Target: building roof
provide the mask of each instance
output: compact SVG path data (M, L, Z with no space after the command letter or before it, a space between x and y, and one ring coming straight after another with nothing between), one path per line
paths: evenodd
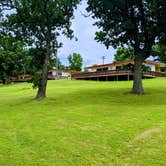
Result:
M87 69L93 69L100 68L104 68L116 66L120 66L130 64L134 64L134 61L132 60L126 60L128 61L115 62L107 64L101 65L96 65L87 67ZM157 62L155 61L145 60L144 63L149 64L155 65L161 67L166 67L166 63Z

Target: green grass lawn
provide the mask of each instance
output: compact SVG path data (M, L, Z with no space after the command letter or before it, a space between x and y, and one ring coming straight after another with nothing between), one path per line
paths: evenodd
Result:
M0 166L55 166L70 166L74 165L78 166L82 165L85 166L92 165L96 166L105 165L122 166L126 165L137 166L141 166L166 165L166 79L153 79L149 80L144 80L144 86L147 94L141 96L128 93L132 85L132 82L107 82L75 81L64 80L54 81L49 81L48 88L47 98L41 101L37 101L33 100L37 91L31 89L31 84L25 83L13 84L5 86L0 85Z

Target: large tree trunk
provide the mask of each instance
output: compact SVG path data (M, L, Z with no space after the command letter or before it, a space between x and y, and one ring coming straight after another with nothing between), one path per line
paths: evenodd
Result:
M139 56L135 58L134 63L134 79L133 84L132 93L137 94L143 94L144 92L143 86L142 83L142 79L143 71L142 64L144 60L141 56Z
M42 75L41 83L39 87L38 86L38 91L36 97L36 99L41 99L46 97L46 89L47 85L48 73L49 60L50 52L50 48L48 47L46 52L43 66Z

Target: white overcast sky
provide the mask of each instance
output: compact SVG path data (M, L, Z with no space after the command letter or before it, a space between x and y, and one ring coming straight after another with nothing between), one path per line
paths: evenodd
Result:
M72 21L72 29L74 30L74 34L78 39L78 41L66 39L65 37L61 38L61 40L63 43L63 47L59 49L58 54L60 60L63 64L68 65L67 56L70 54L75 53L73 52L80 53L83 57L84 63L83 67L89 66L95 64L102 64L102 56L106 56L105 63L111 63L113 59L115 51L115 49L111 47L107 50L105 46L102 44L98 43L94 40L95 34L96 30L97 32L97 27L95 26L93 26L94 21L91 17L87 17L85 18L80 12L85 13L87 14L85 9L87 5L86 2L87 1L85 1L80 4L75 12L75 17Z

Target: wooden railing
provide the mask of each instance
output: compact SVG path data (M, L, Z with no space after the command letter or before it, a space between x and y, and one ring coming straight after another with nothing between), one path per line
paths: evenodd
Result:
M91 72L84 72L77 74L73 74L72 77L73 79L86 78L96 77L111 76L126 75L133 75L133 72L130 70L113 70L111 71L107 71ZM166 73L159 72L155 72L150 71L146 72L143 72L143 75L149 77L166 77Z
M93 77L107 76L122 75L132 75L132 71L128 70L113 70L111 71L105 71L91 72L83 72L78 74L74 74L73 73L72 78L85 78L90 77L88 78Z
M166 72L159 72L147 71L148 72L143 72L144 76L158 77L166 77Z

